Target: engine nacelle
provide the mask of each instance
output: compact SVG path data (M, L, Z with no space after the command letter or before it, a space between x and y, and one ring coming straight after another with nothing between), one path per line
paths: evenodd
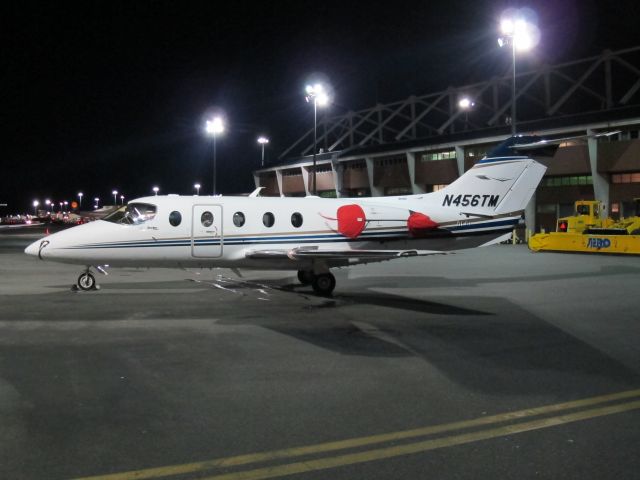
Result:
M428 233L438 228L438 224L432 220L429 216L418 212L411 212L407 221L407 226L409 233L413 236L420 236Z
M325 216L326 219L337 221L337 231L346 237L354 240L360 236L367 226L379 227L386 226L398 228L404 226L408 229L410 235L415 236L420 236L438 228L438 224L425 214L408 210L383 206L350 204L339 207L336 214L336 218L330 218Z

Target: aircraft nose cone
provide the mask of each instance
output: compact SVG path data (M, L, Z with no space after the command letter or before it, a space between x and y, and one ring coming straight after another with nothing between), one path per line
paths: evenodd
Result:
M31 256L36 256L42 259L42 252L50 242L46 240L41 239L34 242L25 248L24 253Z
M25 248L24 253L31 256L37 256L40 240L38 240Z

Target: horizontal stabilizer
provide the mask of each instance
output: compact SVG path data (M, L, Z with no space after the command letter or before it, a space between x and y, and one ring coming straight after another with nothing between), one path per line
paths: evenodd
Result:
M524 151L542 149L552 145L558 145L566 142L591 138L595 138L608 137L620 133L620 130L584 135L564 137L555 139L541 139L537 141L521 143L516 143L508 147L515 151Z

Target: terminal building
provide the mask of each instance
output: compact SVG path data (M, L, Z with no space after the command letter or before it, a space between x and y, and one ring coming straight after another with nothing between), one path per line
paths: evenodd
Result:
M316 187L318 196L339 197L402 195L436 191L451 183L485 155L487 151L511 135L512 76L508 74L478 84L456 87L436 92L337 116L319 117L315 143L313 128L282 153L277 164L254 172L255 187L264 187L261 195L282 196L307 196L313 191L313 151L316 144ZM615 52L607 51L598 56L557 65L545 65L533 71L516 74L517 132L538 135L545 138L568 138L552 157L534 157L549 168L524 215L529 231L555 230L556 218L572 214L574 201L597 199L604 204L609 216L616 218L633 215L633 199L640 197L640 46ZM616 131L607 137L576 139L570 137Z

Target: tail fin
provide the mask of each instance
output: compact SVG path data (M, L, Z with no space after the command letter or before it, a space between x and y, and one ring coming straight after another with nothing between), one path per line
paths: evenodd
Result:
M509 157L489 157L481 160L453 183L436 193L441 195L441 206L456 208L462 212L482 216L492 216L523 211L533 195L547 168L531 158L520 156L511 156Z

